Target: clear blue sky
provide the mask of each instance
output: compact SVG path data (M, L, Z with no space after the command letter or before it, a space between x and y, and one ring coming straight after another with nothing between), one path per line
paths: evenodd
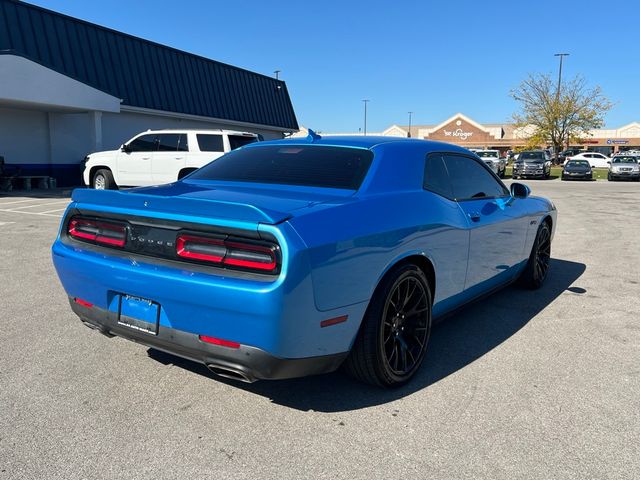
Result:
M183 0L179 2L166 0L30 0L40 6L210 58L269 75L276 69L282 70L281 78L287 82L299 123L321 131L356 131L364 124L362 99L369 98L368 131L381 131L392 123L407 124L409 110L414 111L413 124L438 123L459 111L483 123L508 121L516 106L507 94L530 72L558 73L557 52L568 52L562 76L584 75L590 85L599 85L615 105L606 118L606 125L614 128L640 119L640 1L543 0L535 2L458 0L390 1L347 1L299 2Z

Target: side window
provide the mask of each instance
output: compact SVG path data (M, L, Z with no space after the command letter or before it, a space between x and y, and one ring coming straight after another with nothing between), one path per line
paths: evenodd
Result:
M423 185L425 189L450 199L453 199L453 194L450 180L441 155L439 154L431 154L426 157Z
M234 150L243 146L247 144L256 142L258 140L255 136L228 135L231 150Z
M180 134L179 137L177 150L179 151L188 152L188 135L186 134Z
M128 144L131 152L149 152L157 150L156 135L154 134L147 134L149 135L144 135L137 138Z
M224 152L223 138L222 135L200 134L196 135L199 148L200 152Z
M481 198L493 198L505 196L509 194L505 187L492 175L488 169L472 158L454 154L445 154L443 157L449 176L452 186L454 196L456 200L463 200Z
M179 134L158 134L158 151L170 151L174 152L178 150L178 140L180 136Z

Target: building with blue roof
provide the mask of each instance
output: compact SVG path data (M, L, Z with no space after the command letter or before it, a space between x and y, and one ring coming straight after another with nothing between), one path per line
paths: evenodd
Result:
M299 129L286 84L280 80L172 48L16 0L0 0L0 154L7 164L20 167L23 173L54 176L60 185L79 183L81 162L88 153L118 148L122 143L141 131L164 128L197 129L227 129L258 133L266 139L276 139Z

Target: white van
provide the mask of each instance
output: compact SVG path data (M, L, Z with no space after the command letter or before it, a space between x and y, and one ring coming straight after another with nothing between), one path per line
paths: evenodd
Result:
M85 158L83 177L85 185L98 189L115 189L122 186L146 186L173 182L179 179L221 156L225 153L245 145L259 140L258 135L253 133L222 130L149 130L134 137L117 150L92 153Z

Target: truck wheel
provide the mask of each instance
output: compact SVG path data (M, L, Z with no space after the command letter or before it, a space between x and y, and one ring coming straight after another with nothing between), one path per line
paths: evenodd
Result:
M355 342L344 366L348 374L363 382L383 387L397 387L403 385L416 373L424 358L430 334L432 319L431 311L432 297L426 275L416 266L408 263L387 276L377 288L366 312Z
M94 175L92 181L92 188L100 190L108 190L117 189L117 186L115 182L112 174L110 170L106 169L99 169Z

